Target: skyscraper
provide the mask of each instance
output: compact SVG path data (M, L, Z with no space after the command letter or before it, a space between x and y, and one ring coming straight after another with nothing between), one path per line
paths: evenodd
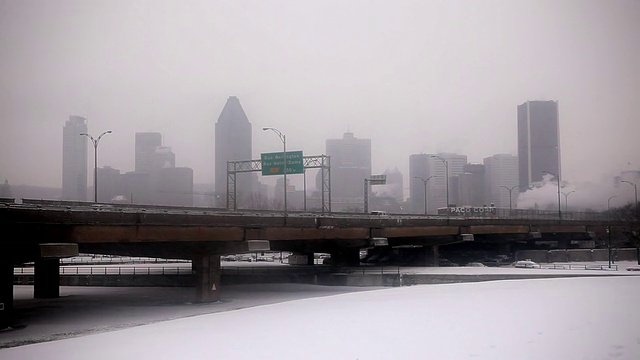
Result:
M548 172L557 175L560 182L561 178L560 145L559 140L559 124L558 105L557 101L527 101L517 107L518 123L518 150L519 172L519 192L525 192L533 182L543 181L543 172Z
M420 213L424 211L424 184L422 180L415 178L420 177L425 180L429 179L427 183L428 213L436 213L438 208L442 208L447 206L447 172L449 178L464 173L464 167L467 163L467 156L451 153L439 153L437 154L418 154L410 155L410 194L413 211L416 213ZM454 193L453 184L449 183L449 200L455 200L450 196Z
M342 139L330 139L326 140L326 151L331 160L331 187L332 209L339 211L353 211L364 206L364 179L371 176L371 139L357 139L352 132L348 132L344 134Z
M483 162L485 166L485 179L487 190L488 203L493 203L496 207L503 208L507 208L511 205L513 208L517 208L518 186L518 157L508 154L497 154L490 157L484 158Z
M252 154L252 126L247 117L237 97L231 95L224 106L215 126L215 186L216 206L225 206L226 202L227 182L227 161L240 161L251 160ZM246 204L252 191L255 175L250 173L238 173L236 180L237 200L240 205Z
M85 118L78 116L70 116L63 129L63 149L62 172L62 200L87 201L87 167L88 145L87 138L79 134L83 133L87 133L87 123Z
M154 168L154 162L156 149L162 145L162 137L160 133L154 132L139 132L135 134L135 172L143 172L150 173Z

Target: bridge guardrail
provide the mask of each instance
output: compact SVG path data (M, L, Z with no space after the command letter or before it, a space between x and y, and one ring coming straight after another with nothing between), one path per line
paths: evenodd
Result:
M115 267L105 266L60 266L60 275L184 275L193 274L193 270L189 267L174 266L170 267L163 266L159 267L151 267L135 266L125 267L119 266ZM35 271L33 267L14 267L14 275L33 275Z

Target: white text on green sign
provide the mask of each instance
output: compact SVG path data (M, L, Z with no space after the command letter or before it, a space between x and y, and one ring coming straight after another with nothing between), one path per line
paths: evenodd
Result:
M280 175L284 174L284 165L283 158L284 152L277 152L275 153L265 153L261 154L262 175ZM303 173L304 166L303 163L303 151L286 151L287 162L286 165L287 174L298 174Z

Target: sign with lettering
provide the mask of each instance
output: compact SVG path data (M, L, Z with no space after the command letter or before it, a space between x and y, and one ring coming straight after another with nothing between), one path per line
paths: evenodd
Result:
M496 207L471 207L465 206L463 207L449 207L448 212L453 215L475 215L492 214L496 214Z
M262 153L261 157L262 175L284 175L284 152L277 152L275 153ZM286 174L302 174L304 169L303 158L303 151L287 151L286 156L287 160L286 165Z

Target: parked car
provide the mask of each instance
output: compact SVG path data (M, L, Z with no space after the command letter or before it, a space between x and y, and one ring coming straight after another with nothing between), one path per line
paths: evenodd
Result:
M634 265L627 267L626 271L640 271L640 265Z
M535 262L529 259L525 260L521 260L516 262L514 266L517 268L540 268L540 265Z
M451 267L455 267L459 266L458 264L450 261L450 260L444 258L440 258L442 259L439 259L439 266L441 267L445 267L449 266Z
M469 263L468 263L464 266L471 267L485 267L487 266L480 262L471 262Z

